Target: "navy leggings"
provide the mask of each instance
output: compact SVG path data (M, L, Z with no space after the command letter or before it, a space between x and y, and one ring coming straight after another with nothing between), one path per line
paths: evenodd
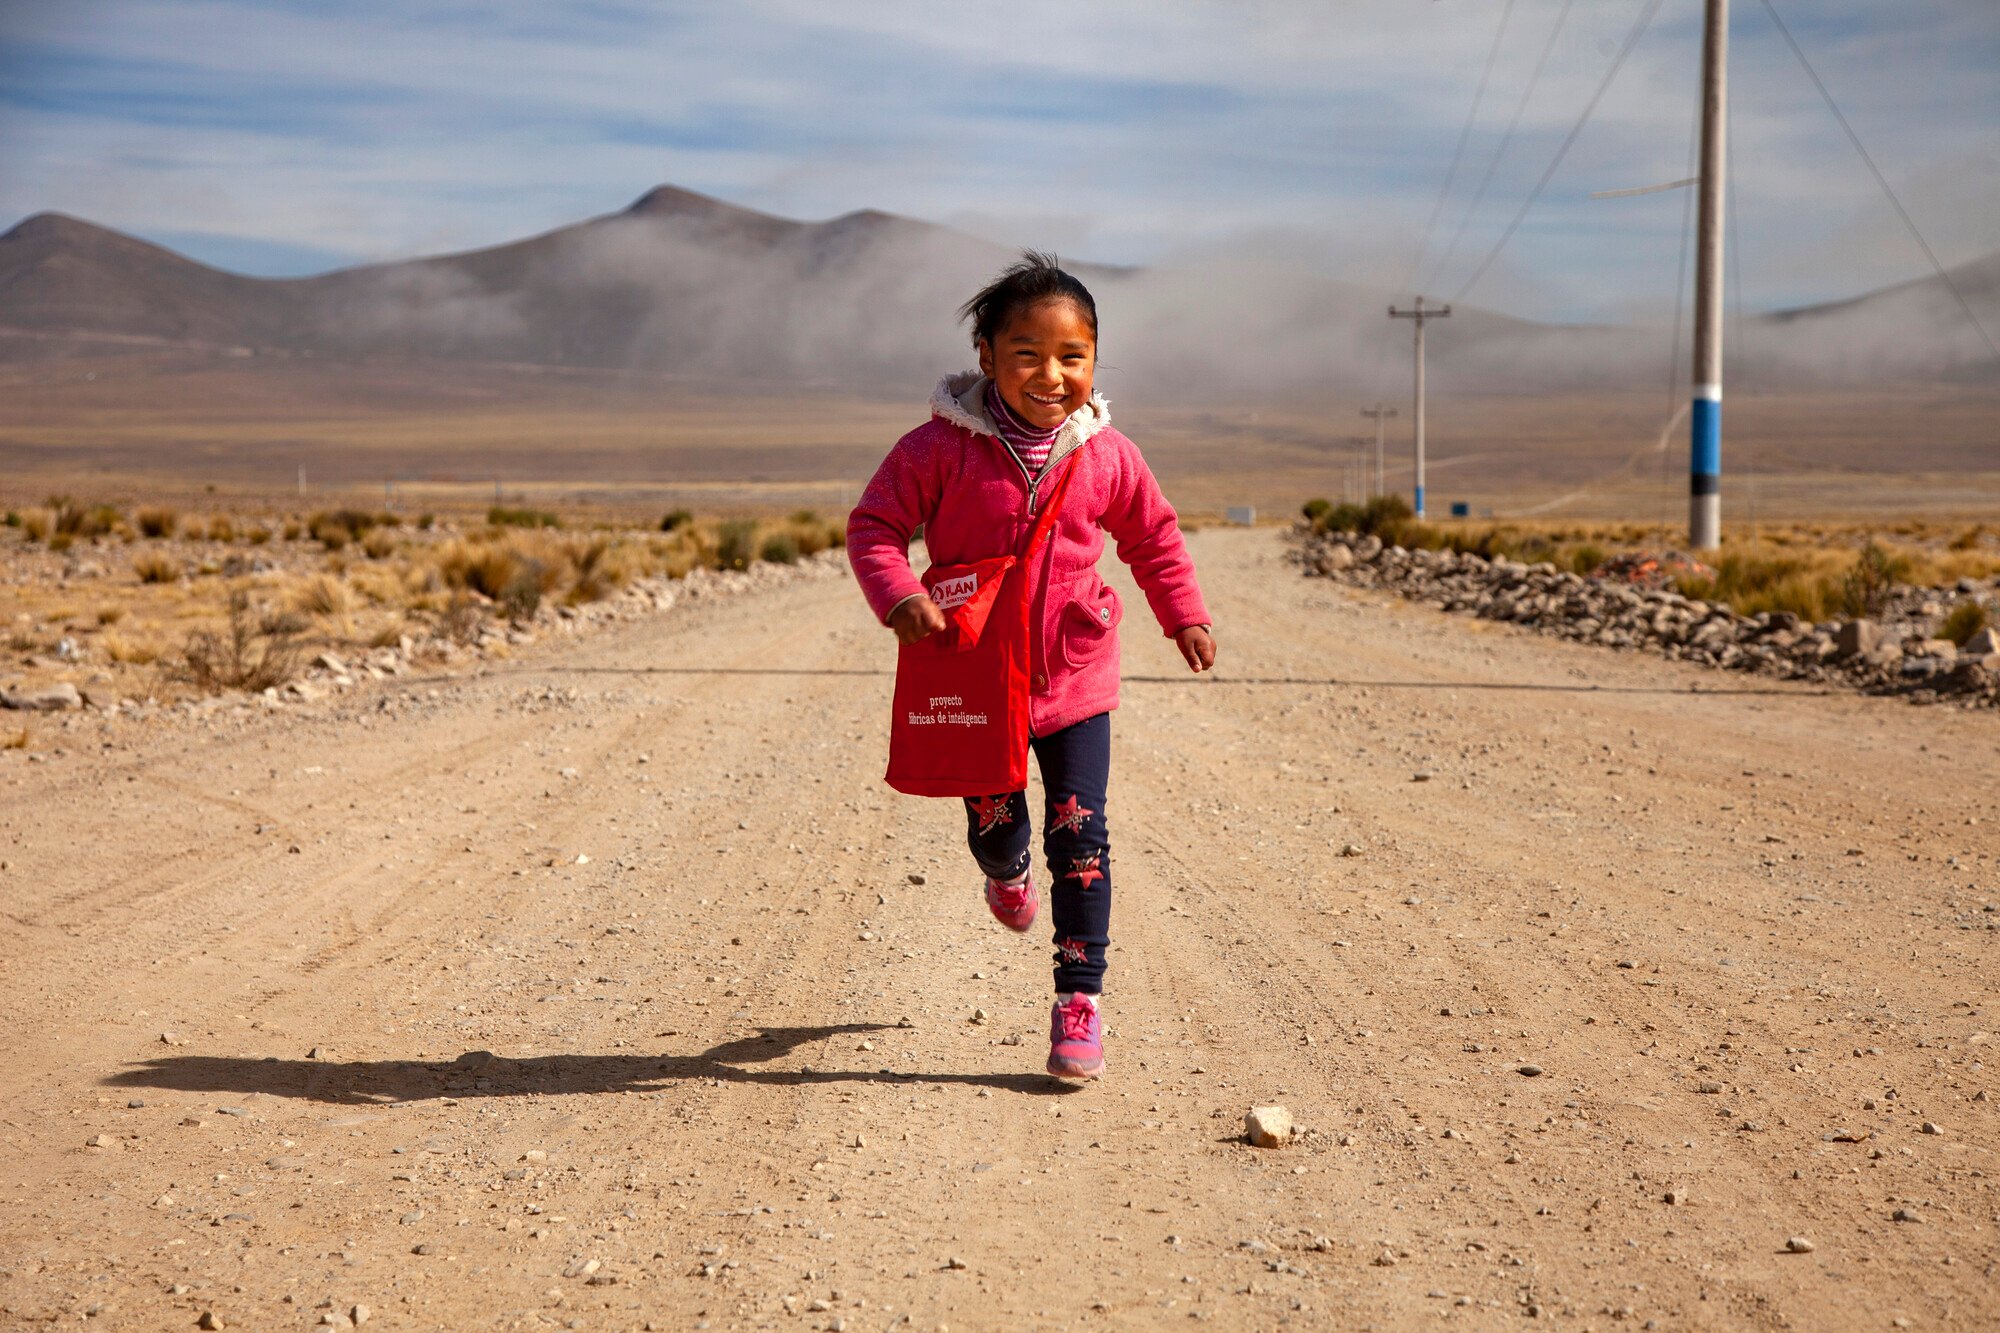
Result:
M1111 902L1110 862L1105 814L1110 754L1110 715L1103 713L1031 741L1047 798L1043 832L1055 950L1054 982L1057 992L1100 993L1105 969ZM1025 791L966 799L969 844L976 863L991 878L1012 879L1028 869L1031 859L1031 828Z

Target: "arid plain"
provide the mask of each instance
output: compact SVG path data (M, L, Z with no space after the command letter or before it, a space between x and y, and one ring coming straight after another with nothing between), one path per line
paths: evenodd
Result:
M1189 680L1139 613L1128 622L1111 829L1120 864L1106 1080L1067 1088L1040 1074L1045 950L985 917L947 804L896 797L879 783L893 650L844 579L827 572L383 675L332 696L51 715L0 752L0 996L10 1017L0 1235L0 1321L113 1328L371 1326L432 1329L1274 1327L1980 1328L2000 1317L2000 1134L1991 1066L2000 917L2000 716L1818 690L1549 640L1299 576L1282 531L1213 524L1228 504L1286 519L1306 495L1340 496L1363 435L1352 400L1190 408L1122 401L1113 406L1191 522L1224 656L1213 680ZM839 515L922 398L537 368L287 362L249 367L185 350L0 365L0 504L160 505L190 516L384 506L477 522L493 499L650 526L662 512ZM1730 520L1955 529L2000 512L1999 392L1961 385L1756 396L1732 404ZM1432 496L1502 515L1671 526L1682 513L1681 436L1662 392L1434 399ZM28 557L10 536L7 620L78 595L54 552ZM1285 1103L1306 1131L1278 1150L1241 1142L1247 1107ZM298 540L284 561L333 559ZM1388 481L1408 478L1392 432Z
M890 442L923 419L924 388L864 392L838 382L794 386L547 366L363 363L286 359L250 368L234 357L180 350L0 363L0 504L38 504L54 491L118 503L255 504L307 509L394 499L406 510L485 507L496 489L527 503L601 506L629 518L680 505L707 512L843 511ZM1765 392L1746 386L1729 397L1725 497L1733 524L1770 520L1978 521L2000 511L2000 388L1975 384L1911 384ZM1677 523L1685 514L1685 442L1680 389L1462 396L1435 367L1429 419L1429 487L1435 509L1463 500L1479 515ZM1231 402L1226 392L1191 406L1122 395L1114 368L1100 379L1118 423L1136 440L1183 512L1218 517L1227 505L1256 505L1265 517L1290 517L1308 496L1337 498L1374 459L1374 431L1352 393ZM1393 419L1384 453L1388 489L1406 491L1410 476L1409 405L1399 399L1405 374L1386 380Z

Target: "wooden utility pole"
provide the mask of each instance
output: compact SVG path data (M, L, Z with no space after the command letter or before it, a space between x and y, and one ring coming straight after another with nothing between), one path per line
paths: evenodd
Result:
M1692 549L1699 551L1717 548L1721 541L1720 481L1723 282L1723 217L1726 164L1726 55L1728 28L1728 0L1705 0L1701 139L1694 342L1692 369L1690 504L1689 541Z
M1362 409L1360 415L1375 419L1376 427L1375 445L1374 494L1386 493L1384 466L1384 419L1397 416L1395 409L1386 409L1379 400L1372 409Z
M1420 294L1415 297L1414 309L1402 311L1390 306L1388 313L1391 318L1413 319L1415 328L1414 421L1414 463L1413 506L1415 515L1420 518L1425 515L1425 363L1424 323L1428 319L1449 317L1452 311L1449 305L1426 309L1424 297Z

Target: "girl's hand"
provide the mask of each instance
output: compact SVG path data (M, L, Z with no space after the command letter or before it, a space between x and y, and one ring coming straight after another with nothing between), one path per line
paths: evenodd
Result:
M945 616L929 596L911 596L892 610L888 623L901 644L913 644L946 627Z
M1216 655L1216 646L1207 626L1190 626L1179 631L1175 637L1184 658L1193 672L1199 673L1212 668Z

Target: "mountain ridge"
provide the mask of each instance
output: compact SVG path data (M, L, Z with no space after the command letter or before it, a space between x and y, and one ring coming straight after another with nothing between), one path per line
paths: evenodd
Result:
M906 385L963 333L952 318L959 302L1017 252L936 224L868 208L813 222L784 218L662 183L619 210L497 245L282 278L255 278L207 265L152 242L62 212L37 212L0 235L0 324L28 336L0 337L0 358L59 356L67 340L146 339L240 348L270 354L492 361L768 377L827 376ZM1253 390L1355 378L1378 357L1382 293L1262 263L1254 257L1179 267L1075 266L1118 313L1105 318L1120 359L1159 383L1185 387L1219 379ZM2000 367L1936 277L1750 318L1732 350L1739 367L1772 379L1998 378ZM1440 368L1472 381L1561 387L1635 373L1637 364L1662 360L1656 331L1636 327L1545 324L1465 306L1430 333ZM2000 326L2000 253L1952 270L1990 327Z

